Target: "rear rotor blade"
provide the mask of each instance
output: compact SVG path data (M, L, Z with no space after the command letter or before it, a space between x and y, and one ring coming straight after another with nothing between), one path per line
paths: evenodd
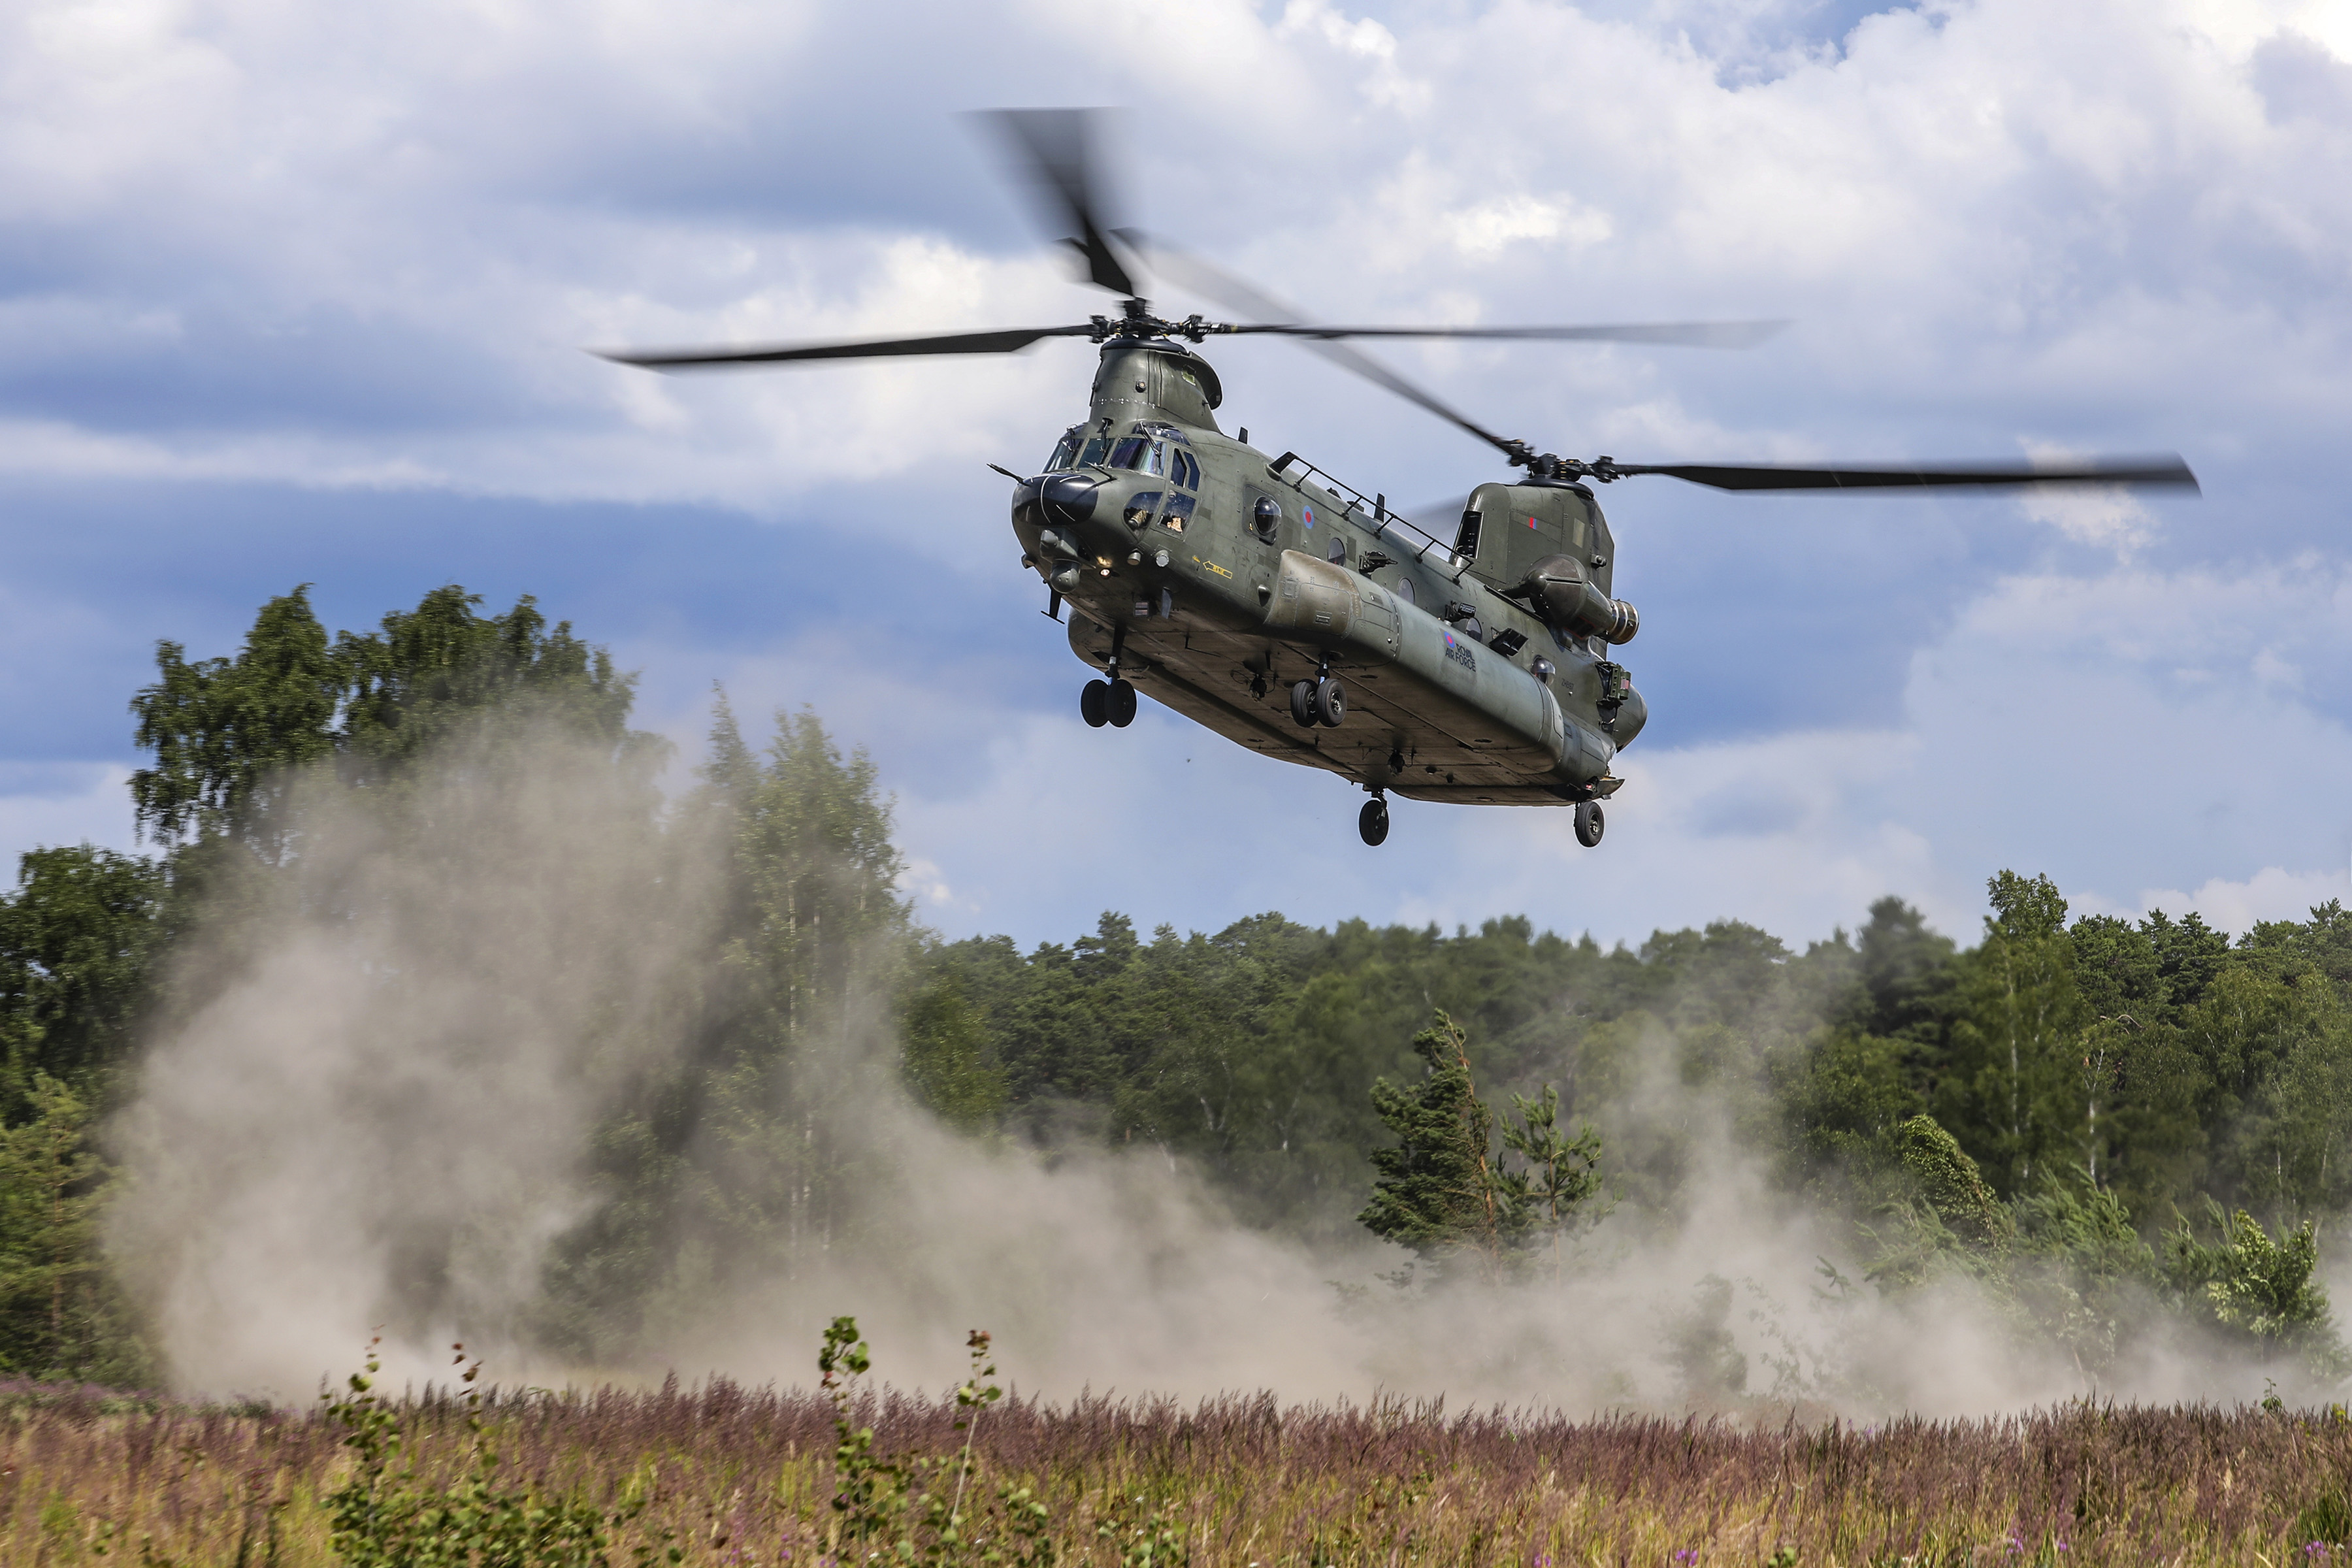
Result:
M1352 338L1587 341L1737 349L1754 347L1787 327L1786 321L1564 326L1428 327L1349 327L1298 323L1265 323L1231 326L1223 330L1228 332L1286 335L1312 340Z
M918 355L1009 353L1021 351L1048 337L1088 335L1094 329L1086 325L939 334L915 338L860 340L792 345L773 345L730 349L703 348L652 351L590 351L614 363L666 371L740 366L797 362Z
M2079 463L2024 464L1957 464L1930 468L1887 466L1843 466L1833 468L1731 465L1633 465L1604 458L1592 467L1595 477L1612 478L1656 473L1730 491L1874 489L1878 489L2006 486L2042 484L2095 484L2114 486L2180 486L2200 489L2195 475L2176 454L2152 457L2097 459Z
M978 117L992 126L1035 195L1049 230L1059 227L1082 258L1088 281L1124 297L1136 297L1141 292L1110 238L1111 225L1105 213L1096 170L1096 152L1106 116L1101 110L1053 109L990 110Z

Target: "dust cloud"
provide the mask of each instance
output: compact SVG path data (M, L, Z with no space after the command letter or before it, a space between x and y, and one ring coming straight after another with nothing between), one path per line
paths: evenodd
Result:
M454 754L411 782L394 807L323 781L311 785L290 865L212 920L184 964L182 1022L152 1043L136 1096L110 1134L131 1179L109 1240L119 1267L152 1312L167 1362L183 1388L299 1401L352 1367L379 1325L394 1377L441 1376L452 1340L487 1354L500 1382L548 1384L707 1375L807 1383L824 1322L855 1312L889 1383L940 1388L960 1374L965 1330L992 1330L1003 1372L1024 1392L1193 1395L1267 1388L1292 1401L1400 1395L1582 1412L1605 1407L1952 1415L2013 1409L2081 1395L2252 1398L2260 1375L2175 1342L2142 1342L2109 1382L2022 1342L1994 1306L1958 1281L1893 1301L1827 1282L1821 1258L1856 1276L1829 1231L1738 1154L1726 1111L1671 1082L1665 1066L1603 1125L1611 1139L1672 1137L1692 1153L1682 1212L1611 1215L1528 1283L1412 1291L1380 1282L1404 1257L1373 1243L1327 1254L1233 1223L1206 1186L1162 1154L991 1147L941 1130L899 1089L894 1043L879 1022L834 1034L826 1071L850 1090L831 1131L861 1153L861 1221L803 1249L783 1278L671 1308L651 1354L626 1365L569 1365L532 1347L550 1249L593 1207L590 1147L598 1125L689 1048L697 956L711 942L727 848L654 830L646 803L597 751L542 737L521 755Z

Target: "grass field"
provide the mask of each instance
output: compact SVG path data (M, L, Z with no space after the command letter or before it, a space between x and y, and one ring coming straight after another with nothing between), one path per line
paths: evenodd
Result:
M2074 1406L2012 1420L1812 1426L1631 1415L1581 1420L1386 1404L1364 1407L1282 1407L1268 1396L1201 1404L1085 1402L1058 1407L1009 1399L983 1411L974 1427L961 1549L914 1541L919 1559L1138 1564L1511 1563L1547 1568L1572 1563L2307 1563L2334 1556L2351 1528L2352 1427L2342 1419L2242 1409ZM99 1561L173 1565L331 1563L329 1494L352 1472L345 1426L326 1415L181 1405L82 1390L20 1385L0 1391L0 1560L14 1568ZM894 1541L845 1539L835 1509L835 1408L822 1393L756 1391L720 1382L698 1389L486 1396L479 1409L501 1489L631 1512L600 1549L613 1563L824 1564L895 1552ZM385 1405L424 1485L459 1484L474 1464L465 1403L436 1394ZM852 1408L881 1456L955 1456L961 1443L953 1399L862 1394Z

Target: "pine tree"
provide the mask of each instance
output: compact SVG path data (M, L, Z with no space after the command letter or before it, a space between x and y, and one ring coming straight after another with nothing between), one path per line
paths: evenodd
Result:
M146 1382L152 1373L100 1254L99 1233L111 1173L86 1145L87 1107L66 1084L39 1073L31 1087L31 1118L0 1131L0 1372L18 1376L74 1379L122 1384Z
M1422 1083L1406 1089L1379 1079L1370 1092L1379 1117L1400 1142L1369 1154L1380 1178L1359 1221L1376 1235L1411 1248L1430 1262L1471 1253L1490 1279L1519 1258L1536 1235L1558 1237L1598 1188L1599 1138L1589 1129L1571 1141L1558 1131L1558 1091L1547 1088L1538 1101L1515 1096L1519 1125L1501 1129L1503 1143L1528 1163L1523 1170L1509 1169L1496 1148L1497 1119L1475 1091L1464 1030L1440 1009L1433 1026L1416 1035L1412 1047L1426 1067Z

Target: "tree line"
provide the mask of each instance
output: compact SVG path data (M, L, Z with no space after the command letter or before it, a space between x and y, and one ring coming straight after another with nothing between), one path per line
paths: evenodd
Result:
M142 1049L215 994L259 935L258 912L301 859L316 791L330 787L422 844L435 829L411 804L420 768L460 751L478 770L530 766L529 737L558 732L586 747L628 801L650 883L696 853L722 868L683 914L693 933L665 1011L686 1023L593 1139L591 1211L551 1247L530 1331L564 1352L611 1360L654 1341L679 1300L778 1270L855 1225L876 1152L828 1114L852 1099L836 1038L879 1037L907 1092L961 1136L1008 1146L1143 1148L1197 1168L1242 1222L1326 1246L1370 1230L1419 1253L1424 1275L1574 1267L1574 1232L1604 1205L1631 1224L1671 1224L1727 1152L1751 1163L1785 1199L1848 1217L1859 1280L1824 1262L1830 1289L1898 1291L1958 1272L2097 1362L2147 1300L2324 1367L2339 1354L2315 1279L2316 1239L2352 1203L2344 1149L2352 1103L2352 920L2336 902L2229 940L2197 918L2075 916L2047 878L2001 873L1970 944L1937 932L1896 898L1803 951L1736 921L1607 948L1500 916L1471 928L1297 924L1269 911L1211 933L1139 930L1116 911L1068 943L938 938L913 919L881 780L803 710L749 742L721 696L692 787L662 796L663 743L630 727L635 679L527 598L498 616L453 585L362 632L327 633L300 589L266 604L236 652L196 660L168 641L131 710L148 762L130 785L147 854L76 846L30 851L0 908L0 1373L128 1384L164 1375L100 1243L110 1178L101 1128L135 1087Z

